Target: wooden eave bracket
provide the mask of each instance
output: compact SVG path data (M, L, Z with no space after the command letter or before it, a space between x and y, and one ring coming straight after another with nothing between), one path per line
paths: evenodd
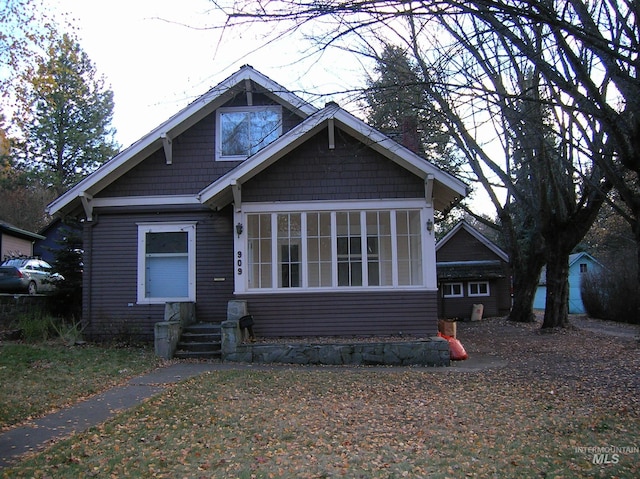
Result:
M172 140L168 134L169 133L165 133L161 134L161 136L162 141L164 150L166 163L167 165L171 165L172 163Z
M93 206L91 202L93 200L93 196L83 191L80 195L80 199L84 210L87 221L93 221Z
M432 207L433 205L433 195L434 175L432 174L427 174L427 176L425 180L425 199L428 207Z
M236 181L238 180L231 180L231 186L235 211L238 213L242 211L241 187L241 184Z
M331 150L335 149L335 123L333 118L329 118L328 121L328 148Z

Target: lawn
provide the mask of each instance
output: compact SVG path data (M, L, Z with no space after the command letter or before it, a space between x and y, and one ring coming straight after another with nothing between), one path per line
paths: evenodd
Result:
M215 371L171 386L165 392L95 428L62 441L0 473L7 477L108 477L305 478L346 477L350 478L571 477L640 477L639 357L637 340L620 340L578 330L543 335L531 327L488 321L481 325L460 325L459 334L471 355L494 355L507 360L506 367L467 372L445 369L411 368L293 368L266 370Z
M83 398L124 382L134 376L157 367L160 363L150 348L122 348L90 346L68 346L59 340L39 343L0 343L0 425L0 430L75 402Z

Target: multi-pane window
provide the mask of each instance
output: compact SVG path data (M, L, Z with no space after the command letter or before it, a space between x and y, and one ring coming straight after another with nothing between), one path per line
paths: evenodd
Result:
M422 265L420 253L421 250L420 217L419 211L410 210L408 211L398 211L396 224L398 248L398 284L405 285L418 284L422 283Z
M462 283L444 283L442 286L442 293L443 297L447 298L458 297L463 297L463 287Z
M249 289L294 288L332 288L423 286L422 240L420 228L420 210L385 210L381 211L354 211L279 213L259 213L247 215L248 235L248 272L247 285Z
M307 265L308 287L312 288L319 287L332 287L332 270L333 266L332 257L332 242L331 213L323 212L325 213L306 213L307 227Z
M393 285L393 261L392 248L391 225L391 213L387 211L366 212L367 246L367 270L368 282L370 286L389 286Z
M271 288L273 283L272 272L273 263L272 258L272 227L270 214L248 215L248 246L250 270L249 273L249 288Z
M236 107L220 109L217 114L218 136L217 158L221 160L236 160L243 159L253 154L279 137L282 131L282 112L280 107Z
M279 275L278 287L282 288L301 287L301 214L281 214L277 215L277 225L278 265L280 274Z
M468 285L468 294L470 297L475 296L489 296L489 282L470 282Z
M151 303L172 300L195 300L195 224L140 224L138 233L139 237L138 258L138 301Z

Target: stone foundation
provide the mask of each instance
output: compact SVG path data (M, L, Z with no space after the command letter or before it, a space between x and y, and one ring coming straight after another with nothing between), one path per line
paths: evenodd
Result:
M445 366L450 366L450 354L449 343L444 339L437 337L421 340L389 342L361 342L327 344L299 343L254 344L242 342L243 336L238 323L239 318L247 313L246 305L234 304L229 310L228 320L221 324L222 344L222 361L256 363L279 363L309 365L340 365Z

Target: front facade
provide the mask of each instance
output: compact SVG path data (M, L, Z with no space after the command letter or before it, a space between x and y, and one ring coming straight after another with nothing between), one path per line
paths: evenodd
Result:
M435 334L437 315L434 238L425 225L435 214L466 193L463 184L331 103L319 111L247 65L126 150L50 205L50 212L83 218L85 258L83 314L87 335L100 339L125 334L150 340L155 322L162 320L165 302L195 302L198 321L219 322L226 320L227 302L236 299L246 300L255 321L254 332L261 336L284 336L382 334Z
M461 221L436 244L438 286L439 284L438 313L441 319L470 319L475 305L481 304L484 317L506 316L511 308L511 276L508 255L500 248L465 221Z

